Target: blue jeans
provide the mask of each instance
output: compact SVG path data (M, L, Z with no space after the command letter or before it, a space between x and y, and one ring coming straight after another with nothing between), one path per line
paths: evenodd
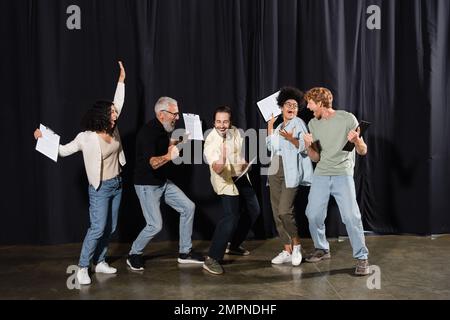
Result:
M328 203L330 195L334 196L338 206L342 220L345 225L353 251L353 257L357 259L367 259L369 253L365 243L364 232L359 209L356 199L356 195L354 181L352 176L322 176L314 175L313 178L308 200L308 204L306 210L306 216L308 217L310 233L314 242L315 248L320 249L329 250L329 244L326 239L325 226L324 222L327 214Z
M130 254L142 254L144 249L149 242L161 231L163 223L160 208L160 199L164 196L164 202L180 214L180 220L179 231L180 235L179 242L179 253L189 253L192 247L192 243L191 239L195 209L195 205L172 181L168 180L162 186L152 185L135 185L135 189L146 221L146 225L132 245Z
M122 180L120 176L108 180L102 181L98 191L91 185L89 185L89 204L90 226L83 242L79 263L79 267L89 267L91 260L96 264L104 261L107 251L109 241L117 226L118 215L122 193Z

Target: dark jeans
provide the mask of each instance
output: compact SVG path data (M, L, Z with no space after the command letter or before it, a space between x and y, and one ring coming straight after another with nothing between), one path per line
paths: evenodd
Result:
M230 241L230 248L237 248L246 238L250 229L260 213L260 207L255 193L248 180L244 176L235 183L239 192L239 196L220 195L224 214L216 226L208 256L218 261L222 260L228 243ZM241 214L240 210L241 200L245 203L245 212Z

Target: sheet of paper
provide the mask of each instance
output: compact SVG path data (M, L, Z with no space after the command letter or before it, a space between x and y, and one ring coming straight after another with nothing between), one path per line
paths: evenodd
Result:
M265 120L267 123L271 118L273 113L274 118L281 114L281 110L277 104L277 98L279 94L280 91L277 92L257 102L257 105Z
M60 138L60 136L54 133L52 130L41 124L39 129L42 133L42 137L37 140L36 149L38 151L57 163Z
M257 158L256 157L252 159L246 168L235 180L236 181L238 180L248 172L251 167L256 161Z
M183 117L185 124L185 128L188 134L188 139L195 140L204 140L203 135L203 133L201 123L199 116L200 115L183 113Z

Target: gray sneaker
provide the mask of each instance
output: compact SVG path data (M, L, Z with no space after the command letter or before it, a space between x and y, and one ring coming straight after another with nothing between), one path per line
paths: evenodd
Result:
M315 251L307 257L305 259L306 262L310 263L314 263L318 262L322 260L330 259L331 257L331 255L329 251L322 249L315 249Z
M224 273L224 269L223 268L218 261L207 256L203 265L203 268L212 274L219 275Z
M369 265L368 260L366 259L362 260L357 260L357 262L355 270L355 275L361 276L365 276L370 274Z

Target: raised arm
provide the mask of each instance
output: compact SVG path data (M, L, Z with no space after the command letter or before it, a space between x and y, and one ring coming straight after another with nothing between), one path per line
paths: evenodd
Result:
M118 115L119 117L124 103L125 95L125 83L124 83L126 75L125 70L121 61L119 61L120 72L114 98L114 105L116 109Z
M272 113L271 119L268 122L267 134L266 141L266 147L270 152L272 148L272 141L274 128L274 124L278 117L275 118Z

